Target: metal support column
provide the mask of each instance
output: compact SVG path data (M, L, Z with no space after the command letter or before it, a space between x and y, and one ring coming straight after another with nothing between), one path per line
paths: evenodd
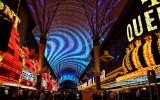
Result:
M99 90L101 89L100 82L100 57L99 59L100 55L100 52L99 39L95 39L94 42L94 63L95 73L96 85L96 89Z

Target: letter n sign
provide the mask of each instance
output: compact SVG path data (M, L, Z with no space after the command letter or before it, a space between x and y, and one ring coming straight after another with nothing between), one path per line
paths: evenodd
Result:
M151 83L156 83L158 81L156 79L156 75L155 70L147 70L148 82Z

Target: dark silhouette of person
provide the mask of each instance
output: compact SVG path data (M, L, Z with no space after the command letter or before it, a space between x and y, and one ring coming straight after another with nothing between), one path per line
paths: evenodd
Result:
M27 91L25 90L23 90L23 100L27 100Z
M98 99L97 98L95 91L92 95L92 99L94 100Z
M103 100L107 100L107 95L106 91L104 91L103 98Z

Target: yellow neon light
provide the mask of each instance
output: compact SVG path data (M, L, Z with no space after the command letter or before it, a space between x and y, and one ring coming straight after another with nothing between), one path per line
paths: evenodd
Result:
M135 42L136 46L133 50L131 55L133 56L131 57L134 65L136 69L140 69L143 68L143 67L140 62L139 60L138 51L138 50L141 45L141 40L139 39L138 38Z
M151 47L152 37L148 35L145 37L144 38L146 43L143 45L143 56L145 60L145 62L148 67L151 66L155 66L156 64L155 63L151 49Z
M128 80L132 78L136 78L144 75L147 75L147 70L155 70L156 66L151 66L149 67L143 68L141 69L127 74L119 77L117 79L116 77L116 82L119 82Z

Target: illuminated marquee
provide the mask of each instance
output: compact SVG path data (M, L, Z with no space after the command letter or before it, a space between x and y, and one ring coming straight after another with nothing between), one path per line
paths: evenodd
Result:
M146 74L147 70L155 70L155 66L150 66L152 67L147 67L133 72L127 74L123 76L121 76L117 78L116 77L116 82L120 82L125 81L130 79L135 78L146 75L147 73Z
M131 42L126 49L126 53L127 53L124 57L122 66L124 70L125 73L130 72L134 70L138 70L143 68L145 67L156 66L156 61L158 58L154 56L158 54L159 53L151 49L154 48L156 49L158 45L158 49L160 47L159 44L159 36L157 32L160 30L159 25L160 27L160 2L156 0L141 0L142 5L139 5L142 7L143 11L141 14L136 15L136 17L132 18L130 24L129 22L126 29L128 41ZM150 35L150 33L156 33L158 39L157 41L157 46L156 46L151 45L154 43L155 44L153 40L152 42L152 35L154 35L155 34ZM133 41L136 37L136 41L133 42ZM141 53L141 54L139 53L140 51ZM159 49L157 50L160 51ZM137 13L139 13L138 11ZM146 9L143 9L144 8Z
M134 36L138 37L142 35L144 32L145 29L148 32L150 32L158 29L158 26L160 22L160 7L156 5L160 5L160 2L156 1L158 0L151 0L151 5L148 5L149 10L144 12L142 15L137 16L137 18L134 18L131 23L130 22L127 26L126 32L127 30L127 37L129 42L132 42L130 41L134 40ZM142 4L144 4L144 3L149 1L145 0L141 0ZM144 19L144 20L142 19L143 17Z
M11 10L10 9L10 8L1 1L0 2L0 11L3 11L4 14L8 16L11 21L13 21L14 25L13 23L13 27L17 29L17 26L19 22L20 24L20 20L16 14Z
M24 68L22 68L22 78L28 80L32 82L34 82L35 75L28 70Z

